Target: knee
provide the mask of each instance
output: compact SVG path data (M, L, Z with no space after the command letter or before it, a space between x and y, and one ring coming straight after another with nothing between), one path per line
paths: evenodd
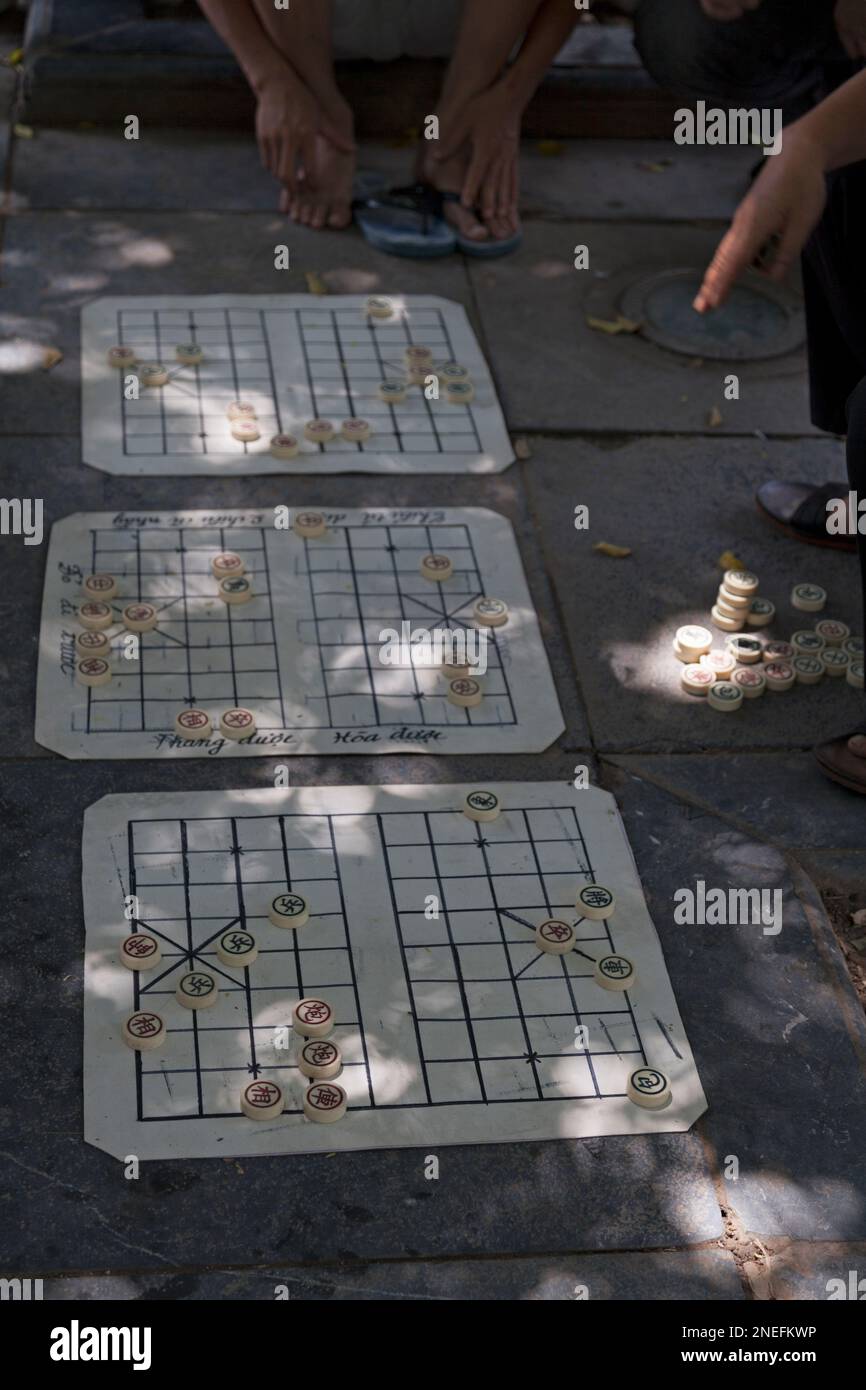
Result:
M671 91L700 97L707 94L709 72L713 69L714 28L708 22L698 0L641 0L635 16L635 45L645 68L659 85Z

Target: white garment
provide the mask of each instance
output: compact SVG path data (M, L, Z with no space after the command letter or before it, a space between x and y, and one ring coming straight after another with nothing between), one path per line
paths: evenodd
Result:
M333 37L335 58L345 60L371 59L378 61L388 61L401 57L448 57L453 50L464 0L333 0Z

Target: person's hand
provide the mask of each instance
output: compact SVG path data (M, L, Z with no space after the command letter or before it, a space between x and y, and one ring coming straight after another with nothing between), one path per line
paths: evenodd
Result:
M813 144L792 134L786 134L782 153L769 158L752 188L737 209L730 229L722 240L708 269L693 306L700 314L720 306L741 274L753 263L770 240L777 237L774 259L766 272L772 280L781 280L796 260L822 216L826 201L825 166L820 150Z
M699 0L705 13L712 19L723 22L735 20L741 18L746 12L757 9L762 0Z
M853 59L866 59L866 0L838 0L834 11L837 31L848 56Z
M298 187L298 167L308 172L316 168L316 138L321 135L342 153L353 153L356 147L351 134L351 125L328 115L302 83L287 73L284 79L267 83L260 89L256 118L257 139L264 166L292 192Z
M461 202L466 209L478 208L487 224L497 226L503 236L517 227L519 145L522 108L510 90L506 79L501 79L485 91L470 99L456 116L444 118L439 142L432 142L431 157L438 162L443 162L461 151L465 145L468 149L468 164L461 190Z

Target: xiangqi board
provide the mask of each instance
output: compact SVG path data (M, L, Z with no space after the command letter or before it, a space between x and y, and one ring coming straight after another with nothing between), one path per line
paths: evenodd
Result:
M108 796L87 810L84 829L83 878L86 930L85 1009L85 1138L115 1155L148 1158L314 1152L414 1145L497 1142L688 1129L706 1105L622 823L609 793L557 783L501 783L480 791L500 803L495 819L478 821L466 812L472 786L395 786ZM335 1125L320 1126L303 1115L309 1079L298 1070L303 1038L292 1025L295 1007L313 998L334 1015L328 1039L343 1067L328 1085L344 1092L348 1111ZM648 1109L629 1098L630 1077L662 1077L672 1097L664 1109ZM162 956L155 968L132 970L119 959L128 932L156 943ZM280 1097L278 1113L265 1122L247 1118L240 1100L251 1084ZM181 1007L177 985L190 976L211 981L217 1001L207 1009ZM612 991L597 984L598 962L612 957L631 962L635 983ZM571 930L575 945L568 954L547 954L535 941L548 918ZM125 1046L121 1035L128 1019L140 1020L162 1045L142 1052ZM596 905L605 898L601 883L614 890L616 910L601 920L576 909L581 891ZM231 967L219 954L226 938L258 951L252 965ZM272 910L300 900L310 911L302 926L286 930Z
M393 312L386 320L366 314L364 296L274 296L150 297L96 300L82 313L83 461L110 473L139 475L382 472L497 472L507 467L514 457L488 368L462 306L431 296L393 296ZM318 442L304 435L305 424L324 418L337 425L337 438ZM241 401L255 414L254 428L233 433L229 410ZM409 381L411 350L429 348L429 371ZM299 446L294 457L275 456L270 441L288 434ZM458 383L448 392L448 367L465 369L471 390ZM361 419L370 427L368 432L340 433L340 422ZM108 355L122 346L130 362L111 366ZM442 390L428 383L443 369ZM382 393L382 383L407 389Z
M276 529L274 512L77 514L52 527L43 605L35 739L45 746L72 758L252 756L335 751L341 753L542 751L563 731L563 720L511 524L486 509L441 509L422 511L357 510L298 514L295 525L318 516L325 533L302 537L293 529ZM400 643L383 644L383 634L452 634L480 646L485 664L479 701L470 707L454 705L443 669L412 664ZM107 679L96 687L80 683L81 610L92 576L116 580L116 592L104 602ZM239 560L252 595L242 604L222 601L213 561L226 554ZM222 717L238 707L252 712L256 732L241 740L220 734ZM174 723L183 710L202 711L214 728L210 736L179 736ZM421 560L438 553L450 559L451 573L439 583L422 577ZM507 622L491 628L475 620L479 602L507 607ZM144 611L153 626L128 636L129 607Z

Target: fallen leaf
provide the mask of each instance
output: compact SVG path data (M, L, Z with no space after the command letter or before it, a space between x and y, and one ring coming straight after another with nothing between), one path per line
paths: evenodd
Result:
M545 157L557 157L563 154L565 146L561 141L550 139L544 139L537 142L537 150L539 154Z
M17 123L13 125L13 133L18 137L24 139L30 139L34 138L34 132L33 128L27 125Z
M42 365L44 370L49 370L63 360L63 355L62 351L55 347L48 346L43 349L42 358Z
M10 66L19 66L24 57L24 48L18 48L13 50L7 55L3 61Z
M637 167L642 170L653 173L664 173L671 165L672 161L668 159L663 159L658 161L639 161Z
M586 321L588 326L594 330L603 332L609 335L630 334L638 333L642 327L642 323L628 319L619 313L614 320L603 319L592 316L587 316Z
M532 452L528 440L524 437L519 437L513 441L513 446L515 455L518 460L529 460L532 456Z
M706 421L707 425L712 428L717 428L722 424L723 418L721 413L718 408L714 406L708 413Z
M328 288L321 276L317 271L309 271L305 273L305 278L308 292L315 295L322 296L328 294Z
M734 570L745 571L748 567L740 560L736 554L729 550L725 550L719 558L717 562L718 567L724 570Z
M593 545L593 550L599 553L612 558L624 558L630 556L633 551L629 548L606 542L598 542Z

